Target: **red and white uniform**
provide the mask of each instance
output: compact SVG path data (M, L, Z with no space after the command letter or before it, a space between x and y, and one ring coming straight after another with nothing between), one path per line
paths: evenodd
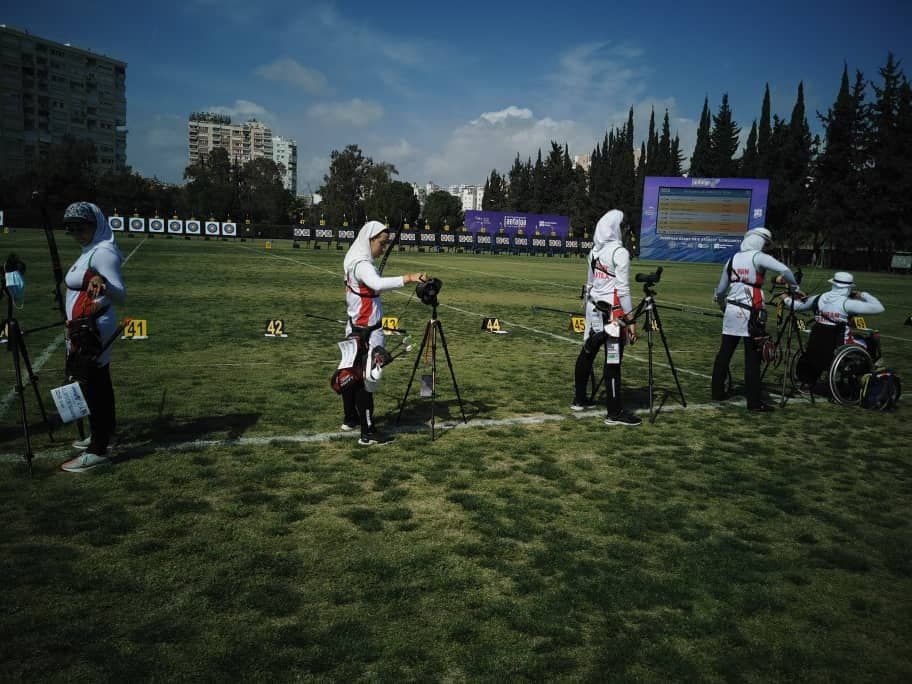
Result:
M767 270L778 271L790 285L797 286L794 276L788 267L762 251L765 241L763 237L751 230L742 241L741 250L733 256L723 269L715 294L717 300L726 302L723 320L723 335L742 337L749 337L748 324L751 309L762 309L765 305L764 294L762 288Z
M96 229L91 243L82 248L82 252L65 276L66 291L66 315L69 320L90 314L94 311L106 308L105 312L95 320L102 339L105 344L115 332L118 324L114 303L124 303L126 291L121 274L122 257L106 219L98 207L91 205L96 216ZM106 283L105 293L100 297L93 299L88 296L85 288L92 276L97 273L102 276ZM111 349L110 345L97 360L98 367L102 367L110 363Z
M621 224L624 214L618 210L611 210L601 217L596 226L593 248L590 252L588 262L586 311L586 328L583 339L587 339L591 330L600 331L604 328L602 314L595 306L596 302L606 302L611 303L615 318L619 318L631 312L633 308L629 284L630 254L621 241Z

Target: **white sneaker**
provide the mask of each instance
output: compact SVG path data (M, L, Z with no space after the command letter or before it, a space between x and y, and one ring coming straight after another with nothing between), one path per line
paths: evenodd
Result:
M109 457L86 452L62 464L61 469L68 472L78 473L87 472L110 465L111 461Z
M86 437L86 438L72 442L72 446L77 449L83 449L83 450L87 448L91 442L91 435Z
M350 425L347 423L343 422L343 423L340 427L340 429L344 432L349 432L359 428L359 424Z

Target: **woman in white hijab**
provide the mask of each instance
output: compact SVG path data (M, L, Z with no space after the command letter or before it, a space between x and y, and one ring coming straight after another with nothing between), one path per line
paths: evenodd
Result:
M69 353L68 360L83 359L78 374L90 410L89 421L91 437L73 443L74 447L84 450L80 455L62 464L61 468L67 472L84 473L109 464L108 445L115 429L115 400L110 371L111 348L99 349L115 337L118 324L114 304L123 304L127 292L121 275L122 257L106 219L97 205L87 202L77 202L68 206L63 219L67 234L72 235L81 247L81 254L66 275L65 282L67 287L66 302ZM89 336L77 334L81 330L90 330Z
M343 264L345 279L348 321L346 335L359 337L359 353L355 361L358 371L348 376L352 380L341 387L345 414L342 430L348 431L360 426L361 436L358 443L364 446L386 443L390 439L377 433L374 423L373 395L382 372L382 366L372 362L378 356L383 357L384 336L382 329L383 315L380 292L400 288L409 283L423 282L426 278L425 273L411 273L393 277L381 277L372 261L383 253L389 239L388 227L377 221L369 221L363 226L346 254Z
M629 280L630 255L621 240L621 231L624 215L622 211L614 209L605 213L597 223L593 238L593 249L589 252L586 291L584 343L576 361L574 373L575 384L574 399L570 408L574 411L581 411L595 406L588 400L586 387L601 345L611 345L610 363L606 361L604 368L606 388L606 425L638 426L642 422L640 418L623 408L621 389L621 362L625 343L633 344L637 338ZM610 338L606 330L606 322L618 330ZM618 327L622 318L625 324L623 331ZM607 315L605 309L611 310Z

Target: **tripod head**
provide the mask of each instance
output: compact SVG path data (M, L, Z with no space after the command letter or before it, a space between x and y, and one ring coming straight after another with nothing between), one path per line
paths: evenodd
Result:
M635 277L636 282L643 283L643 289L645 297L654 297L656 293L654 286L660 281L663 270L663 267L659 266L654 273L637 273Z

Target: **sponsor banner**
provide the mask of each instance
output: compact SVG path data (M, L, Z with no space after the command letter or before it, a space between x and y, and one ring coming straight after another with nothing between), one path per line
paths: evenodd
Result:
M220 222L211 220L205 222L204 229L205 235L210 237L214 236L218 236L220 233Z
M640 232L640 258L647 259L704 262L723 262L738 249L745 231L765 225L769 181L765 179L722 178L647 177L645 181Z
M308 241L313 238L313 232L312 228L308 227L295 227L293 230L293 237L296 239Z
M167 232L170 234L182 234L184 229L184 224L182 220L176 219L170 219L167 223Z
M352 228L345 227L337 229L336 237L336 241L342 243L350 244L355 240L357 231Z
M160 218L155 218L149 219L149 233L165 233L165 220Z
M133 217L128 220L128 223L130 232L145 232L145 218Z
M186 221L185 226L185 233L192 235L199 235L201 232L201 222L195 219L191 219Z
M119 216L110 216L108 219L109 226L112 231L125 231L125 225L123 217Z
M489 234L497 234L502 228L508 235L515 236L521 231L527 235L532 235L536 233L547 236L553 234L564 239L569 234L570 226L569 217L558 215L542 215L513 212L478 211L470 210L465 212L465 226L471 233L479 233L483 226Z
M228 237L237 237L237 224L234 222L223 222L222 225L222 235Z
M321 242L330 243L334 239L333 230L329 228L321 227L316 229L315 230L315 238L317 242Z

